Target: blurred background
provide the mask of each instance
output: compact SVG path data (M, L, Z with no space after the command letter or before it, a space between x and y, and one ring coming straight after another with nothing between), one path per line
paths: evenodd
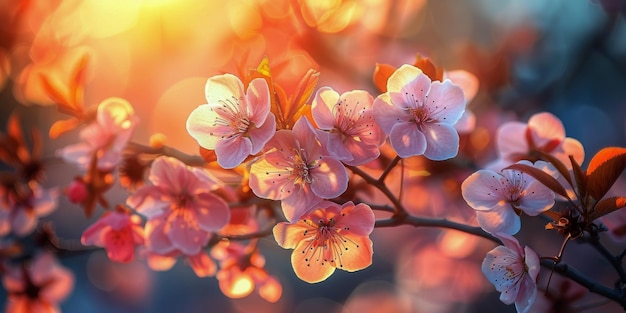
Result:
M462 138L470 145L466 152L480 166L496 158L493 142L497 126L510 120L526 121L531 114L547 110L562 119L567 135L582 142L588 158L604 146L626 146L626 0L397 0L247 0L225 1L167 0L52 0L48 1L0 0L0 124L4 127L11 112L19 112L26 129L34 127L46 134L53 122L63 118L41 84L41 74L66 85L77 62L87 55L86 105L96 105L112 95L130 100L141 120L132 141L147 143L151 134L162 133L167 137L166 144L190 154L197 153L197 144L185 131L185 119L196 106L204 103L204 84L209 76L256 67L264 56L268 56L275 79L289 92L309 68L320 72L318 87L329 86L340 92L361 88L378 95L372 77L377 62L391 65L412 64L419 53L447 71L462 69L474 74L480 83L477 95L467 106L477 115L475 131ZM515 312L514 306L505 306L480 271L480 263L493 244L452 231L403 227L374 230L374 264L358 273L337 272L326 281L311 285L296 279L289 262L290 250L282 250L269 237L260 241L261 253L267 258L267 269L283 283L283 296L277 304L267 303L254 293L245 299L230 300L220 292L216 278L200 279L181 261L169 272L152 272L141 259L129 264L111 264L103 251L60 258L60 262L75 273L75 292L61 304L64 312L497 312ZM414 214L443 217L451 210L462 219L472 212L459 198L458 183L471 172L451 173L447 174L416 180L406 201ZM609 265L582 245L570 244L564 259L610 287L616 279ZM45 155L49 160L46 183L50 185L67 185L80 171L54 158L55 150L77 141L78 131L44 143ZM80 209L62 198L58 210L50 217L60 238L76 239L96 217L87 220ZM517 238L543 255L556 255L562 240L557 234L544 232L542 220L523 219L524 228ZM555 276L551 283L552 294L538 300L537 312L557 312L539 307L565 299L581 307L604 300L592 295L579 296L580 286L571 285ZM111 202L124 202L127 192L116 187L107 194ZM584 312L621 312L620 307L612 303L589 309ZM610 242L611 250L624 249L624 242ZM545 288L548 272L542 271L539 287ZM456 194L451 198L438 191L442 188ZM614 189L626 191L623 178Z

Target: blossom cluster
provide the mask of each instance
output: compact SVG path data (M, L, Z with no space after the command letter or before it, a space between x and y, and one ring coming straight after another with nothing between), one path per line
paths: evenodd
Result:
M407 212L401 199L406 175L416 172L409 160L435 163L453 159L461 153L462 135L471 132L476 118L466 106L476 93L474 84L468 84L455 73L430 72L422 59L412 65L405 64L386 75L379 71L373 76L381 94L373 95L364 89L341 92L324 85L313 93L317 80L313 74L304 76L293 98L273 81L265 60L248 75L221 74L208 79L205 86L206 103L195 108L186 119L186 130L199 146L201 156L187 156L163 146L162 138L155 137L149 148L130 141L140 120L130 102L120 98L107 98L89 111L77 103L59 103L59 107L71 107L76 122L55 124L55 136L80 126L80 142L58 150L56 155L83 171L63 191L71 202L82 207L88 218L100 207L104 209L95 222L82 232L82 245L103 247L111 261L127 263L141 257L153 270L167 270L182 258L198 277L216 276L221 291L230 298L242 298L256 290L264 300L278 302L282 294L282 283L265 269L265 260L256 241L270 234L281 248L292 249L291 262L296 277L312 284L327 280L337 269L352 272L368 268L373 262L374 244L370 236L376 226L422 225L429 224ZM568 240L598 233L597 219L626 206L623 196L605 196L626 165L624 148L608 148L593 156L586 172L579 166L584 160L584 150L579 141L566 137L564 127L557 117L548 112L533 114L527 122L507 122L496 133L498 159L463 177L459 194L472 209L478 226L469 230L445 220L436 225L464 230L502 244L486 253L481 271L501 294L501 302L515 305L518 312L530 312L537 297L537 279L541 261L530 247L522 248L515 236L522 228L522 215L545 215L553 220L545 228L558 230ZM3 161L25 170L1 185L0 234L10 240L1 250L9 255L11 241L32 234L39 218L55 209L60 190L42 188L41 164L35 149L29 154L16 119L3 140ZM8 262L2 265L5 287L11 292L7 308L12 312L40 307L56 309L57 303L68 294L72 284L71 275L48 254L31 254L21 271ZM111 206L104 195L114 185L116 177L129 194L124 202ZM365 184L384 197L384 202L357 189ZM378 220L374 209L393 214L388 220ZM400 176L400 187L387 184L386 177ZM47 233L48 241L54 243L54 235ZM561 203L565 210L554 210ZM369 173L378 173L378 180Z

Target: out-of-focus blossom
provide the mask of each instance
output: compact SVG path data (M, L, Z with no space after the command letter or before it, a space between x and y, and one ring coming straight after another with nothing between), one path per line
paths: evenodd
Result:
M73 288L74 280L71 272L59 265L51 254L44 253L37 255L31 262L24 263L22 267L8 267L7 271L3 277L3 284L6 289L8 294L8 298L5 309L6 313L55 313L60 312L58 304L67 297Z
M551 282L551 286L556 286L556 288L551 288L547 292L538 292L536 300L531 306L529 312L538 313L581 313L587 310L581 303L583 298L588 294L587 289L567 279L553 275Z
M77 177L67 186L66 193L68 200L73 203L78 204L82 203L88 197L89 193L87 186L84 181L81 177Z
M250 155L257 154L274 134L276 126L274 114L270 113L270 95L266 79L258 78L251 81L245 94L243 84L239 78L231 74L225 74L209 78L205 87L205 95L208 103L197 107L190 115L187 120L187 129L189 133L203 148L216 151L218 164L227 169L236 167L240 164Z
M301 117L296 123L292 130L279 130L266 146L267 152L262 160L254 163L251 168L250 179L250 187L257 196L268 199L281 200L281 206L286 218L290 221L297 220L325 198L330 199L341 195L347 188L348 176L345 168L342 163L333 157L329 156L316 136L310 123L305 117Z
M497 291L501 292L500 299L503 303L508 304L515 303L516 310L520 313L526 313L530 311L530 307L535 301L537 293L537 289L536 282L540 267L539 259L536 253L528 247L522 248L519 243L514 237L507 234L496 234L503 242L505 246L499 246L488 252L482 264L482 271L490 282L495 286Z
M480 170L469 176L463 183L461 187L463 197L470 206L476 210L478 222L483 229L491 233L499 233L516 234L521 228L519 213L523 212L531 216L535 216L549 209L554 205L555 197L552 191L534 178L520 171L508 169L499 173L488 170ZM533 165L527 161L520 161L519 164Z
M351 91L340 95L330 87L323 87L318 90L312 104L312 114L316 123L321 130L317 134L321 141L326 147L330 154L347 164L355 166L363 164L375 159L380 155L379 146L385 141L385 135L375 122L372 107L373 99L366 91L358 90Z
M368 238L374 227L375 219L374 213L368 205L364 204L355 205L350 201L342 205L328 201L324 201L315 206L316 210L304 216L298 221L292 224L284 222L278 223L273 230L275 239L280 246L287 249L294 249L291 258L294 271L299 278L310 283L322 282L334 272L336 268L351 272L367 268L372 262L372 241Z
M260 296L264 299L273 303L278 301L282 294L282 287L278 280L272 276L264 269L265 259L256 249L244 246L236 242L223 242L214 247L211 251L211 255L216 259L220 261L220 269L217 274L217 277L221 291L227 296L231 298L242 298L248 296L257 286Z
M166 228L169 225L166 213L159 216L154 217L147 221L145 227L145 234L147 251L145 251L148 260L148 264L153 270L160 271L168 270L175 264L178 257L184 257L187 262L198 277L208 277L214 275L217 267L211 258L201 249L194 253L187 253L178 248L174 241L170 239L169 232Z
M607 234L616 242L626 242L626 208L623 208L616 211L606 215L602 216L600 219L604 225L608 228Z
M399 156L404 158L416 155L423 155L432 160L442 160L452 158L458 153L459 143L459 135L453 126L460 118L465 110L465 100L461 88L447 80L442 83L437 81L434 82L418 68L410 65L403 65L390 76L387 85L387 92L375 99L373 109L376 120L384 132L388 134L392 146Z
M135 253L135 245L144 245L144 240L143 229L140 217L136 215L132 215L123 209L110 212L106 212L93 224L85 230L81 238L81 243L85 245L97 245L105 248L108 256L113 261L125 263L130 262L134 259Z
M67 161L78 165L83 168L87 168L94 157L97 158L97 167L102 170L110 170L118 164L122 156L122 151L130 138L133 130L137 123L137 118L131 105L124 99L114 97L103 100L99 105L97 111L97 120L84 128L80 133L80 137L83 142L77 144L71 145L59 150L57 153Z
M496 142L500 159L487 167L494 170L499 170L520 160L529 160L533 162L542 159L541 153L549 154L555 157L570 169L572 168L569 155L572 155L574 159L578 164L582 164L584 157L584 149L581 143L576 139L565 137L565 130L561 121L551 113L543 112L531 116L527 124L519 122L509 122L500 126L497 132Z
M12 186L10 190L7 186L0 186L0 235L3 236L11 232L19 236L23 236L27 235L33 231L37 225L38 218L49 214L56 209L58 202L58 190L54 188L50 189L45 189L35 183L28 185L20 185Z
M230 213L228 205L219 197L211 192L221 187L222 183L212 176L205 170L189 167L177 159L169 157L159 157L153 162L150 172L149 179L153 185L143 187L139 189L127 199L127 204L149 219L148 224L153 220L158 219L162 221L152 229L152 235L147 235L147 244L150 249L158 249L157 253L168 253L176 249L186 255L194 255L198 254L211 237L211 233L220 229L228 223Z

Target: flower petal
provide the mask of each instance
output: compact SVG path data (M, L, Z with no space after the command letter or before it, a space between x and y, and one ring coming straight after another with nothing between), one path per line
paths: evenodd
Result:
M335 267L329 262L311 262L307 259L309 255L308 253L302 253L308 249L308 242L304 241L301 241L296 247L291 256L291 262L295 273L300 279L309 283L315 283L320 282L328 278L335 271Z
M408 92L414 94L416 98L422 100L429 90L431 81L419 68L408 64L404 64L393 73L389 78L387 82L387 89L389 93L403 93ZM406 106L399 103L393 103L403 109Z
M501 182L502 176L495 172L488 170L479 170L465 179L461 186L462 195L465 200L473 209L481 211L491 210L498 206L500 201L504 200L504 196L502 195Z
M328 199L337 197L347 190L348 178L347 171L342 163L331 157L323 157L319 160L318 167L310 170L309 173L311 177L311 189L317 196Z
M217 269L215 262L204 252L201 252L195 255L187 257L187 261L193 270L195 274L199 277L209 277L214 275Z
M555 201L555 196L553 192L545 186L539 182L533 179L528 185L525 189L525 195L520 198L518 207L522 210L527 214L531 216L535 216L550 209L554 205Z
M264 122L260 127L249 130L249 136L252 146L250 154L256 154L260 152L264 148L267 143L274 135L276 131L276 127L275 116L271 113L269 113Z
M344 246L338 248L342 250L338 262L335 260L335 266L340 269L352 272L360 270L370 266L372 264L373 246L372 241L366 236L357 236L347 235L345 239L349 242Z
M231 169L241 164L251 152L252 148L252 144L249 138L244 137L240 135L237 135L218 141L215 147L215 151L218 163L222 168Z
M247 110L251 121L258 127L263 125L270 111L270 94L268 85L266 80L262 78L255 78L249 83L246 95Z
M119 230L110 230L104 233L103 234L103 243L108 255L109 259L116 262L126 263L132 261L134 258L134 253L135 247L133 238L129 227Z
M224 200L210 193L204 192L206 193L200 193L195 195L195 218L200 228L208 232L214 232L224 227L229 222L230 216L230 209Z
M397 107L392 104L390 98L388 94L382 94L375 99L373 105L373 109L374 117L377 123L384 132L386 134L390 134L394 126L398 123L411 121L411 117L408 112Z
M424 135L417 127L415 123L405 122L397 123L392 129L389 135L391 145L396 152L400 157L405 158L412 156L421 155L426 151L427 145L426 139Z
M528 126L532 131L531 133L535 146L540 147L550 141L555 140L561 141L565 139L565 130L563 124L557 117L550 113L545 112L532 115L528 122Z
M519 156L527 155L529 151L529 146L525 137L525 133L527 128L526 124L519 122L507 122L499 127L496 134L496 143L500 157L504 159L508 159L515 162Z
M466 102L462 89L458 86L453 84L450 80L447 80L442 83L438 81L433 82L425 104L429 108L431 113L431 117L441 123L452 125L456 123L460 118L465 110Z
M214 76L208 79L205 85L205 95L207 100L209 104L215 103L219 103L221 101L234 98L238 100L244 95L243 88L243 84L237 76L227 73L226 74Z
M350 201L343 205L343 207L339 214L343 217L337 220L337 228L342 229L340 233L348 233L354 236L368 236L373 230L375 222L375 216L371 208L366 204L361 203L356 206Z
M320 129L326 130L330 130L334 128L336 120L333 114L333 110L335 106L339 101L340 96L336 91L329 87L323 87L318 90L312 103L312 115L316 124L317 124Z
M210 237L210 233L200 229L194 220L190 220L187 215L174 212L167 217L167 221L164 230L165 233L173 245L185 255L194 255L200 252L201 248L206 245Z
M454 127L446 124L433 124L429 123L423 125L422 129L426 140L426 148L424 152L424 156L432 160L444 160L452 158L458 154L459 144L459 135Z
M284 222L277 223L273 229L273 234L276 241L282 248L289 249L294 249L300 241L308 237L310 237L313 232L307 232L312 227L301 221L297 222L292 224Z
M513 235L520 231L521 225L520 217L512 210L508 204L503 204L502 206L490 211L476 211L477 220L481 228L490 233L504 233Z
M153 218L153 217L163 213L165 209L172 205L162 195L160 188L153 186L144 186L137 190L127 198L126 203L129 206L133 208L139 213L149 218Z
M187 118L186 125L187 132L197 141L200 146L206 149L213 150L218 141L224 136L232 133L232 128L226 127L214 126L213 122L221 116L214 109L214 105L207 104L203 104L194 109Z

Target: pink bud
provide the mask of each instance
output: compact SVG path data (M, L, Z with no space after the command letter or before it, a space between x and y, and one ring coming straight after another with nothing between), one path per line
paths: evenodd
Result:
M81 178L75 178L69 186L67 187L66 192L68 198L70 202L78 204L83 202L87 198L88 194L87 186Z

